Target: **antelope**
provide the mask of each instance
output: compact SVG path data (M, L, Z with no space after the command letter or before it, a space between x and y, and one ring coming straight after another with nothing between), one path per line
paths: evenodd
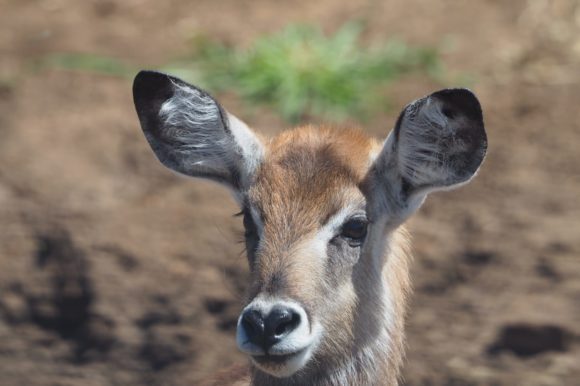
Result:
M250 274L246 302L237 322L236 342L239 349L249 357L248 365L225 371L209 381L208 385L301 385L325 386L338 385L398 385L404 353L404 322L407 298L410 292L408 236L402 225L422 204L429 193L459 187L473 178L485 158L487 142L480 102L468 89L443 89L410 103L402 111L393 129L383 142L373 139L357 128L301 126L266 140L225 109L207 92L172 76L152 71L142 71L135 78L133 88L135 106L145 137L159 160L167 167L181 174L213 180L229 188L241 209L245 231L245 241Z

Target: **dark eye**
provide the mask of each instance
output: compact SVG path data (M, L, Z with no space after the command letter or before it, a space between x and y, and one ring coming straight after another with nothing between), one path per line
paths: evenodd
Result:
M245 231L244 234L244 239L248 259L251 265L255 259L255 255L258 247L259 239L257 228L254 221L252 216L248 210L244 210L239 214L243 216L243 223Z
M252 217L250 213L248 211L244 211L243 214L243 223L245 230L245 236L248 237L256 234L256 227Z
M356 244L360 244L364 239L367 233L367 227L368 223L365 218L353 218L343 224L341 231L341 236Z

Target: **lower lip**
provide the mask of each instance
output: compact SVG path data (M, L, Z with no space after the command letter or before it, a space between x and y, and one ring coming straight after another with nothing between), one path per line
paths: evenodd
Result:
M270 355L256 356L252 356L253 360L254 360L258 363L263 365L275 363L276 364L282 364L295 357L301 354L305 349L289 354L281 355Z

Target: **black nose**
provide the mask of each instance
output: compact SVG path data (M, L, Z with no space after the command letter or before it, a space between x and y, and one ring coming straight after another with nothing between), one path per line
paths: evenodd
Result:
M285 338L289 334L299 326L300 322L300 316L297 312L290 308L284 307L274 307L269 314L264 316L260 311L252 309L247 310L242 314L241 326L244 330L249 341L261 347L266 351L271 347Z

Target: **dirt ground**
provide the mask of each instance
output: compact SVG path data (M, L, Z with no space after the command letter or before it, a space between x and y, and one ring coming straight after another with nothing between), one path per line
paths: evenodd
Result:
M161 167L143 139L132 103L130 80L80 72L31 69L31 62L53 52L92 52L116 57L149 69L188 51L188 38L200 33L243 46L256 37L297 21L319 23L329 32L353 17L369 16L368 39L396 36L418 44L448 44L442 59L450 72L470 74L482 103L490 142L489 156L475 182L457 191L433 195L409 225L413 234L415 258L412 270L415 292L410 307L405 386L580 385L580 3L572 0L389 1L303 0L291 2L256 0L152 1L0 0L0 386L193 385L202 377L244 358L235 349L234 332L247 271L239 242L241 225L232 199L218 185L179 177ZM400 106L442 85L419 77L403 79L392 87L394 108L368 123L368 131L384 138L393 124ZM268 110L248 115L234 95L223 98L227 107L264 133L277 133L286 125Z

